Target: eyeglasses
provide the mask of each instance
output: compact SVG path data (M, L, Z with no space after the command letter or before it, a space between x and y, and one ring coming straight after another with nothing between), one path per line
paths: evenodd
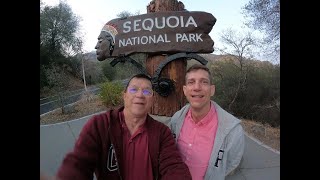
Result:
M153 94L153 90L148 88L144 89L135 87L129 87L128 90L128 92L132 94L136 94L139 90L142 90L142 94L145 96L152 96Z

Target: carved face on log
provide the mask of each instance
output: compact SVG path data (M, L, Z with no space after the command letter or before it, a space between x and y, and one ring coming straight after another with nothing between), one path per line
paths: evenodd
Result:
M101 61L105 60L106 58L111 56L114 48L114 39L112 35L109 32L102 30L99 36L98 37L98 41L95 47L97 56L97 58L100 62Z

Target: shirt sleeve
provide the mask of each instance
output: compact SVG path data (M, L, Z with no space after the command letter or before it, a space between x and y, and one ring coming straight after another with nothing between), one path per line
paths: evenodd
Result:
M230 174L232 172L239 166L243 156L244 152L245 145L244 132L242 126L239 124L233 131L228 138L228 141L231 146L228 152L228 156L226 167L226 176Z
M85 124L74 146L73 151L67 153L59 169L58 170L56 175L59 180L73 180L75 179L80 180L84 180L93 179L93 174L96 167L97 158L99 153L97 133L97 125L94 120L98 117L94 116Z

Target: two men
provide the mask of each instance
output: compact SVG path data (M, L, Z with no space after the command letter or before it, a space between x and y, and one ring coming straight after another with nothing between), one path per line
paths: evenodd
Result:
M155 120L148 115L153 102L153 91L150 77L144 74L137 74L130 79L123 95L124 102L124 106L118 109L108 111L104 113L94 116L86 123L81 132L72 152L69 152L65 157L57 173L57 179L66 180L82 180L93 179L94 172L98 180L111 179L136 180L149 180L158 179L179 180L192 179L188 168L181 158L170 130L166 125Z
M169 126L176 138L177 145L183 160L188 166L193 180L213 180L222 180L239 166L241 160L244 152L244 132L239 119L238 119L224 110L216 103L209 98L215 94L215 87L212 83L212 77L208 68L203 65L197 64L192 66L187 70L185 78L185 84L183 87L183 91L189 103L186 105L172 116Z
M212 83L212 75L206 66L196 64L187 70L185 84L183 88L184 93L189 103L173 115L169 124L170 129L161 123L152 119L148 114L153 102L153 93L150 78L142 74L134 76L130 80L123 95L124 101L124 107L94 116L84 127L77 141L73 151L66 156L56 176L61 179L92 179L94 171L98 179L179 179L191 179L196 180L223 179L239 166L244 150L244 133L239 120L224 110L216 103L209 98L215 94L215 87ZM176 139L177 147L171 134L170 128Z

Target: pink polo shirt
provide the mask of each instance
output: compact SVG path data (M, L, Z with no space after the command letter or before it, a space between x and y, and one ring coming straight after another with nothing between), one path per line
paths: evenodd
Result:
M180 134L178 138L178 148L181 153L182 158L184 162L188 165L190 172L192 176L192 180L203 180L207 169L211 153L214 143L215 136L216 134L218 121L216 111L214 106L212 105L210 110L207 115L196 124L193 120L191 114L191 109L187 112Z

